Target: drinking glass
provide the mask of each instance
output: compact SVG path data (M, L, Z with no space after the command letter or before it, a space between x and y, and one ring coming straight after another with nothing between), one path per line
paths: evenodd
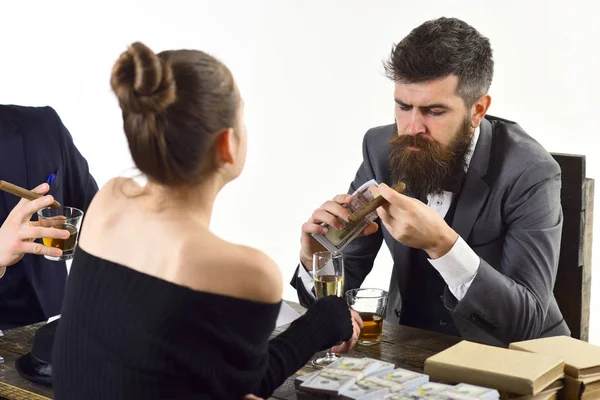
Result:
M47 228L54 228L67 230L70 234L69 238L65 239L42 238L42 241L45 246L62 249L62 256L56 257L45 255L45 258L53 261L66 260L72 259L73 257L82 220L84 214L83 211L76 208L62 206L58 208L47 207L37 211L39 226Z
M358 344L369 345L378 344L382 335L384 317L388 302L388 292L380 289L362 288L360 289L351 289L346 292L346 300L351 309L357 312L360 316L364 324L358 339Z
M344 267L343 258L341 253L331 253L327 251L318 252L313 255L313 275L315 294L318 299L328 296L334 296L343 297L344 281ZM325 356L313 360L312 364L317 367L324 367L339 359L329 348Z

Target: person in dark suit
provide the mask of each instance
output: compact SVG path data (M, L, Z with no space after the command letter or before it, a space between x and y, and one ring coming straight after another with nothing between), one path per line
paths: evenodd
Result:
M396 46L385 65L387 74L395 84L395 123L370 129L364 137L362 162L349 189L350 194L370 179L379 182L371 191L388 199L388 204L377 209L378 218L344 249L346 271L345 290L360 287L371 268L384 240L395 262L389 285L389 303L386 316L387 321L440 332L494 345L505 346L511 342L547 336L570 334L553 294L558 264L563 217L560 200L561 170L550 154L515 122L487 115L491 100L488 92L493 76L492 50L488 39L464 22L453 18L441 18L422 23ZM310 272L312 253L324 249L310 234L324 232L326 223L333 229L339 228L338 216L347 221L349 212L341 206L352 198L347 193L324 203L303 226L300 264L291 283L297 290L301 304L309 305L314 299L313 284ZM406 193L399 194L389 187L399 181L407 183Z
M0 276L0 325L0 329L8 329L45 320L60 313L67 273L65 262L48 261L43 255L60 256L60 250L47 247L33 240L43 237L64 237L66 231L35 226L37 211L55 200L66 206L75 207L85 211L98 188L94 178L90 175L87 162L74 145L71 135L52 107L29 107L2 105L0 109L0 179L25 188L35 188L35 192L48 195L33 201L24 200L5 192L0 192Z

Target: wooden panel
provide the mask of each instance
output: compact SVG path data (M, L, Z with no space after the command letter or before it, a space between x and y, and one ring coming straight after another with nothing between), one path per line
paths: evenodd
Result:
M553 153L553 156L560 166L562 171L562 178L561 201L564 217L558 270L554 293L565 320L571 330L573 337L587 341L589 333L589 317L591 282L591 246L593 219L594 179L585 179L585 156Z
M562 180L561 203L564 210L573 210L580 211L584 209L584 189L583 184L585 180L585 156L577 155L572 155L556 153L551 154L561 167L562 173Z
M583 241L583 255L581 297L581 320L580 324L581 340L588 341L589 337L590 304L591 298L591 281L592 259L593 220L593 213L595 181L592 179L586 179L585 190L585 207L584 228L582 233Z

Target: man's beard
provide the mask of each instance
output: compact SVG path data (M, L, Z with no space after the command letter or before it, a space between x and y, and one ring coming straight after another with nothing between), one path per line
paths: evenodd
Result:
M389 163L390 173L393 183L404 182L407 187L406 191L418 199L424 199L428 195L440 194L449 187L458 185L462 180L466 164L466 157L469 150L472 138L470 118L466 117L449 144L445 147L432 140L425 139L420 135L395 135L389 142ZM421 150L420 151L408 150L410 146ZM395 129L397 134L397 125Z

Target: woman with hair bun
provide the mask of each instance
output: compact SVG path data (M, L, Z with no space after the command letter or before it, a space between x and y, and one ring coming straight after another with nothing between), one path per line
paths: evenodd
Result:
M110 82L122 110L123 124L132 158L137 167L147 178L147 184L141 187L132 179L116 178L109 181L97 194L90 205L81 232L78 249L72 265L53 351L53 383L56 399L241 399L247 395L267 397L316 353L344 341L343 350L351 348L356 341L362 323L340 297L331 296L317 301L281 335L269 341L281 305L282 279L278 266L260 250L224 241L209 230L213 204L220 190L242 172L246 154L246 132L243 120L243 102L231 72L219 61L204 52L191 50L166 51L156 54L140 42L131 45L115 62Z

